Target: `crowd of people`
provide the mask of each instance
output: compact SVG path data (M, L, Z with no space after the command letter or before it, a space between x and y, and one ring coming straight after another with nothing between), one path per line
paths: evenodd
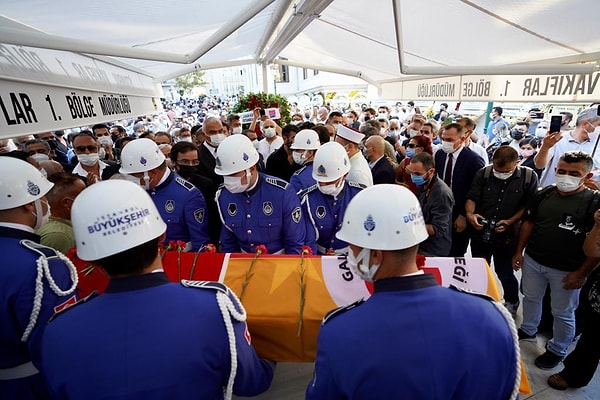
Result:
M308 245L314 254L346 256L355 275L375 282L375 295L364 304L337 311L335 321L322 325L314 379L309 385L306 398L370 398L368 392L394 398L410 392L421 398L507 398L514 396L519 367L514 340L536 340L548 287L552 318L552 337L534 365L551 370L562 361L577 334L584 334L563 372L551 376L547 384L558 389L585 386L593 376L600 354L594 336L597 323L597 279L600 194L598 190L600 118L597 106L580 111L571 130L572 115L564 114L561 129L552 133L537 111L511 125L494 106L486 132L477 135L473 119L449 112L444 102L434 118L427 118L414 105L342 110L320 107L312 114L294 108L289 125L274 121L255 108L250 126L243 126L240 116L229 112L230 103L206 99L165 105L165 112L128 121L114 121L65 131L47 132L0 141L0 166L7 176L0 180L0 246L11 259L0 275L3 288L0 355L0 391L12 398L108 398L126 394L135 398L155 398L160 392L182 398L203 393L208 397L257 394L267 389L273 374L273 362L259 359L251 346L243 309L230 289L218 284L180 286L168 283L158 256L158 245L176 241L185 243L183 251L202 251L210 245L225 253L254 253L263 245L272 254L299 254ZM472 256L485 258L494 268L504 292L503 306L438 288L416 268L415 255L464 257L470 249ZM422 368L450 377L430 388L418 368L405 373L414 380L404 386L395 383L396 359L409 358L408 370L442 331L458 340L477 331L495 332L476 342L479 348L498 348L494 365L486 371L475 366L478 361L457 353L449 365L425 364ZM112 279L106 293L94 300L78 299L74 266L62 255L75 246L80 259L98 262ZM144 350L165 339L165 326L187 331L194 348L169 347L142 355ZM351 368L352 360L366 361L358 342L382 334L381 359ZM385 308L412 309L392 327L382 322ZM88 329L101 331L106 342L90 348L84 337ZM194 313L214 320L209 330L184 317ZM404 230L403 214L419 210L413 227ZM71 311L47 324L56 312L83 301ZM181 386L179 378L196 374L203 378ZM521 306L524 320L517 331L513 320ZM343 333L360 327L359 336L341 340ZM135 363L126 366L120 358L127 349ZM447 320L457 307L465 314L458 320ZM426 301L428 309L414 309L413 301ZM478 370L466 384L461 374ZM521 297L515 270L522 270ZM454 358L465 360L464 369L456 368ZM152 320L158 309L169 318ZM383 371L380 380L371 377L372 371ZM586 367L585 380L574 372ZM420 316L430 322L416 328ZM579 304L586 312L575 318ZM423 346L413 343L417 332ZM379 384L389 385L377 392Z

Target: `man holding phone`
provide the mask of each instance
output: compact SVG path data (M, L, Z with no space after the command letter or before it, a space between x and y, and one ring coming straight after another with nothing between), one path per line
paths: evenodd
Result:
M541 187L547 186L555 183L555 169L561 156L568 151L575 150L579 150L592 155L597 140L600 133L600 118L596 107L583 110L577 117L575 129L562 133L560 131L560 124L557 126L551 123L551 127L543 140L539 150L534 159L536 168L546 168L539 183ZM597 175L597 170L600 169L600 152L597 150L593 156L593 167L592 171ZM588 179L585 185L599 190L600 184ZM599 179L595 175L594 180Z

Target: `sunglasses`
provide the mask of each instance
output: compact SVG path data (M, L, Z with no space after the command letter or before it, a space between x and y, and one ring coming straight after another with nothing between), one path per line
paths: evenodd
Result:
M76 146L74 149L79 152L84 152L87 150L90 152L94 152L98 149L96 145L90 145L86 146Z

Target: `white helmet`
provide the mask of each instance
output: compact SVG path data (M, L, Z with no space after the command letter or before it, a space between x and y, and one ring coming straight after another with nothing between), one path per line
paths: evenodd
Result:
M119 172L125 174L137 173L149 171L160 166L165 160L165 156L154 141L146 138L141 138L132 141L123 148L121 154L121 167Z
M299 149L300 150L315 150L319 149L320 145L320 140L318 134L314 130L308 129L303 129L297 133L292 144L290 148L293 150Z
M318 149L314 157L312 177L318 182L331 182L336 180L348 173L350 171L351 165L346 151L342 145L336 142L327 142Z
M42 172L26 161L11 157L4 156L0 158L0 171L3 171L0 175L0 210L5 210L15 208L19 206L33 202L42 197L52 188L54 184L50 182L43 176Z
M116 179L99 182L87 188L76 197L71 210L71 219L74 232L78 258L88 261L97 260L132 248L158 237L166 231L166 226L151 198L141 186L125 180Z
M232 135L225 138L217 148L216 155L216 165L214 170L217 175L230 175L247 169L255 165L259 160L259 154L248 137L244 135Z
M416 196L408 189L402 186L393 184L378 184L367 188L359 192L349 203L344 215L343 225L336 235L337 238L351 244L364 248L375 250L397 250L409 248L427 239L428 236L420 204ZM394 203L395 207L382 207L380 202L383 198L390 204Z

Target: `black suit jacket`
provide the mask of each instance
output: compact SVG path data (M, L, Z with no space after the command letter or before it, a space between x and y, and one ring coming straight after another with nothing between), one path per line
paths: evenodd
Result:
M457 159L453 159L452 183L450 187L453 193L455 201L453 209L453 220L460 215L465 216L465 205L468 193L475 173L485 165L484 160L478 155L467 147L463 147ZM436 151L434 158L438 177L443 181L445 172L445 167L447 156L445 152L441 150Z
M371 169L371 171L373 178L373 184L380 184L384 183L395 184L395 176L394 169L388 159L384 156L385 157L380 158Z
M216 165L215 158L210 151L203 143L199 149L199 164L197 168L197 172L198 174L211 180L212 181L215 192L219 185L223 183L223 177L216 174L214 170Z

